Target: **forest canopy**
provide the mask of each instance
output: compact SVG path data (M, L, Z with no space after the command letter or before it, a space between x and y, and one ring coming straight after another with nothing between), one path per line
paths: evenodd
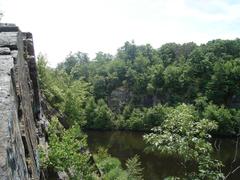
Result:
M240 39L230 40L225 40L217 39L201 45L198 45L192 42L183 44L167 43L156 49L149 45L137 45L133 42L126 42L123 46L119 48L116 55L113 55L101 52L97 53L95 58L91 60L86 53L81 52L71 53L66 57L65 61L61 63L55 68L51 68L47 66L47 62L45 57L41 55L38 58L38 69L42 92L53 107L57 108L68 117L69 124L79 123L83 128L92 129L117 129L140 130L148 131L154 127L162 124L170 110L180 104L188 104L193 106L197 113L198 118L205 118L218 123L218 129L211 132L220 135L235 135L239 132L240 118Z

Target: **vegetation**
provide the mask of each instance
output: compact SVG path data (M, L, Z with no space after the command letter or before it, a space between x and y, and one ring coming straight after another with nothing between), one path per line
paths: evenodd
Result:
M139 180L143 179L142 176L142 172L141 163L139 162L139 158L138 156L134 156L133 158L127 160L126 165L126 170L124 170L121 166L121 162L116 158L112 157L108 154L106 149L100 148L97 154L94 155L97 165L102 172L103 174L103 179L106 180Z
M128 179L137 180L142 180L143 178L142 173L143 169L141 168L141 164L139 160L139 156L136 155L132 158L127 160L126 165L127 167Z
M199 46L192 42L183 44L168 43L155 50L150 44L138 46L133 42L127 42L120 48L115 56L101 52L97 53L94 59L90 60L86 53L79 52L68 55L65 61L61 63L55 68L48 67L46 59L41 54L38 58L38 66L39 78L42 91L48 102L66 116L71 128L59 134L50 133L50 142L47 163L57 169L66 170L70 169L74 172L80 171L83 178L85 170L79 169L77 164L70 160L66 161L68 165L64 166L60 160L68 158L58 150L63 149L65 143L72 142L69 137L78 140L75 136L80 129L98 129L102 130L111 129L153 131L153 133L145 136L146 141L150 144L152 148L164 153L178 155L183 158L183 164L187 170L188 165L196 166L196 171L192 172L186 171L185 178L192 177L196 179L218 179L224 177L220 171L221 163L211 158L212 147L207 141L211 134L229 136L235 136L239 134L240 120L240 39L234 40L214 40ZM119 161L109 155L104 158L97 157L97 164L103 172L105 179L127 178L138 179L142 178L137 156L127 162L127 171L123 170ZM83 154L76 156L76 146L84 147L84 135L79 141L74 142L68 151L73 151L74 159L78 159L80 164L87 161L88 157ZM60 152L55 155L52 151ZM85 175L89 175L88 170Z
M55 107L59 109L68 116L68 120L70 124L76 122L89 129L118 129L141 130L149 130L155 126L161 125L169 109L173 108L177 105L182 103L191 104L195 106L200 117L219 122L219 129L214 131L215 134L222 135L235 135L239 132L235 125L239 124L240 82L240 39L234 40L214 40L199 46L192 42L183 44L168 43L156 50L149 45L136 46L134 42L126 42L123 47L119 48L115 56L99 52L93 60L90 60L86 53L78 52L74 54L69 54L64 62L61 63L54 69L47 67L46 61L43 56L39 56L38 64L41 87L48 101ZM218 114L210 114L211 108L218 109ZM223 118L220 114L224 114Z
M90 155L86 152L87 143L86 142L86 135L83 134L79 128L79 126L74 126L70 129L66 130L61 126L56 118L53 118L49 127L49 144L48 142L49 147L46 149L40 148L40 155L41 165L45 168L52 168L56 171L65 171L71 179L93 179L94 176L93 171L89 162Z
M75 180L83 179L92 180L96 180L100 179L107 180L142 180L142 171L141 164L137 155L132 158L127 160L126 165L126 170L122 169L121 162L116 158L112 157L107 153L107 149L100 148L97 154L94 154L94 162L96 162L97 170L94 166L95 164L91 163L90 159L90 155L87 149L86 135L82 132L79 125L74 125L70 128L66 130L59 122L57 118L53 117L50 124L48 132L49 138L48 147L39 147L40 157L40 162L43 169L51 168L56 171L66 172L70 179ZM101 173L101 178L97 173L98 169Z
M206 119L199 119L196 112L193 107L188 105L183 104L178 106L170 112L165 120L162 125L153 129L153 133L144 136L144 138L151 148L154 150L160 151L162 153L178 156L183 158L182 164L186 170L184 179L207 179L212 180L225 178L221 172L222 163L216 160L211 157L212 148L211 144L206 140L212 137L208 133L209 131L217 128L216 122L212 122ZM189 167L194 165L196 166L196 171L192 172L188 172Z

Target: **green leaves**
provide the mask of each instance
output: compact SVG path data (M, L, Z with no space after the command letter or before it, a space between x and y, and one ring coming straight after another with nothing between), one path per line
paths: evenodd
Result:
M87 145L86 141L86 137L81 131L79 126L77 125L72 126L70 129L66 130L59 124L58 119L54 117L51 121L49 128L49 146L44 155L41 156L41 163L47 167L51 167L58 171L65 171L73 179L78 178L82 179L87 178L91 176L93 172L89 163L89 155L86 151Z
M87 122L86 126L91 129L109 129L113 127L113 114L103 99L98 100L97 102L97 104L93 98L86 103L85 111L85 115Z
M208 132L217 128L217 126L215 122L204 119L199 119L196 112L193 107L188 105L183 104L178 106L170 111L162 125L157 127L153 128L153 133L148 134L144 135L144 139L151 148L162 153L183 157L184 163L186 168L189 162L193 161L197 163L197 171L190 174L185 175L194 179L217 179L220 177L224 177L220 171L221 163L211 158L211 154L212 148L210 143L205 139L209 139L210 135Z
M225 135L233 135L239 133L240 117L240 111L236 108L239 106L240 94L240 39L234 40L215 40L199 46L193 43L180 44L169 43L156 50L148 44L139 46L132 42L127 42L118 51L116 57L102 52L97 53L96 58L90 61L86 53L78 52L67 56L66 60L55 69L48 67L46 59L42 54L38 58L38 68L41 90L50 104L66 116L69 123L75 129L75 123L85 128L100 129L115 129L148 130L155 126L152 132L144 137L152 148L163 153L179 155L184 158L185 165L189 161L196 161L198 169L196 172L192 172L191 177L205 179L207 174L210 179L222 176L219 172L220 162L213 160L210 156L212 147L206 140L210 138L209 132ZM57 154L52 154L52 161L59 169L64 165L60 163L68 158L63 146L55 144L60 141L71 149L75 149L74 142L69 137L75 139L72 134L58 127L51 133L52 147L56 149ZM109 179L121 174L125 177L126 173L116 168L109 175ZM186 105L181 103L194 104L197 110L191 105ZM114 92L119 94L113 96ZM63 133L64 137L58 135ZM114 101L117 105L113 106ZM53 157L62 157L58 159ZM219 128L217 129L216 121ZM112 108L118 106L120 108Z
M94 158L96 162L98 167L101 171L103 173L103 177L101 177L105 180L142 180L143 178L141 164L139 160L139 156L136 155L132 158L127 160L126 163L126 170L123 170L121 163L117 158L112 157L107 153L107 149L99 148L98 153L94 155Z
M155 49L149 45L137 45L133 42L126 42L118 51L116 57L102 52L97 53L94 59L90 62L86 53L78 52L73 54L69 54L64 62L58 65L56 69L49 68L43 55L39 56L38 64L39 78L42 91L51 105L67 115L71 125L76 122L86 127L86 121L93 127L93 122L100 122L99 128L104 127L130 129L149 129L155 126L159 125L159 121L154 118L158 115L152 115L154 121L144 117L148 112L144 108L149 108L149 114L155 107L159 103L173 107L181 103L195 104L200 114L208 104L210 102L219 106L223 105L227 108L238 106L240 95L240 40L216 40L208 42L207 44L198 46L192 42L184 44L169 43L164 45L158 49ZM93 98L96 105L95 109L99 109L102 113L93 121L91 117L86 119L87 113L84 113L87 103ZM125 118L123 114L123 106L132 105L132 118ZM226 134L232 134L234 127L233 119L226 121L224 126L229 126ZM106 104L111 110L101 103L98 105L102 106L97 108L99 99L104 99ZM120 89L122 89L121 94L117 97L112 95ZM118 103L121 102L118 109L113 102ZM98 118L104 117L102 123ZM217 132L224 133L225 130ZM220 123L220 128L224 127Z
M136 155L132 158L127 160L126 164L128 177L129 180L143 180L142 171L144 170L141 168L141 164L139 160L139 156L137 155Z
M227 109L226 107L222 106L219 107L219 106L212 104L208 104L205 108L203 112L203 117L204 117L213 121L217 122L219 127L217 131L213 131L216 133L224 135L231 135L238 134L239 132L239 123L240 125L239 113L240 111L236 109Z
M214 71L209 82L207 87L208 87L207 95L208 95L210 99L214 100L216 103L220 104L224 104L227 106L231 105L234 96L239 96L240 86L240 59L235 59L233 60L216 62L214 66Z

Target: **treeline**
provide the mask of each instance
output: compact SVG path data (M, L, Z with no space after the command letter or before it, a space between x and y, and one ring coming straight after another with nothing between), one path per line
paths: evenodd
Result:
M183 44L169 43L162 46L158 49L154 49L151 45L136 46L134 42L126 42L123 47L119 48L115 56L99 52L94 59L90 60L86 53L78 52L73 54L69 54L64 62L60 63L55 69L48 67L45 58L40 55L38 59L38 68L41 86L44 94L53 107L57 108L67 116L70 124L77 122L84 128L93 129L118 129L141 130L150 130L152 127L161 125L170 111L178 105L183 103L192 105L195 109L197 118L204 118L217 122L219 128L213 132L222 135L234 135L239 132L240 120L240 39L234 40L214 40L199 46L192 42Z

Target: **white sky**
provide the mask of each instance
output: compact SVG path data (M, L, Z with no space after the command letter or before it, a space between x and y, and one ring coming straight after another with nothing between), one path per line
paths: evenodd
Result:
M65 58L70 51L74 52L79 51L88 53L92 59L97 51L102 51L108 53L115 54L118 48L122 47L124 42L134 40L136 44L144 44L149 43L155 48L159 48L163 43L171 42L182 43L192 41L198 43L205 43L210 40L218 38L225 39L232 39L240 37L240 0L0 0L0 10L5 14L1 22L14 23L20 27L22 31L28 31L33 33L36 55L40 52L47 55L50 65L54 66Z

